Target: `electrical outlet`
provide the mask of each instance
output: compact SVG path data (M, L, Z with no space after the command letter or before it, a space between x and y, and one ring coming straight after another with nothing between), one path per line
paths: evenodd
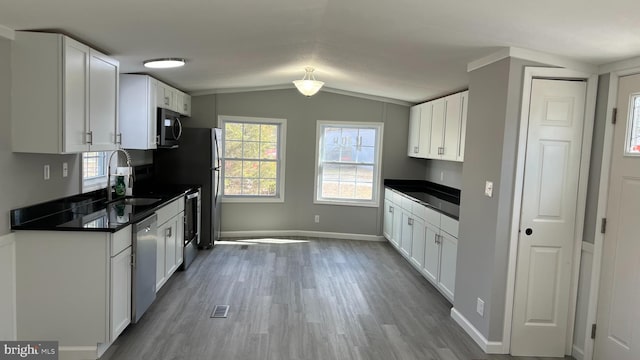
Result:
M44 165L44 180L49 180L50 178L50 165L46 164L48 165Z
M320 217L319 215L315 215L314 219L315 223L319 223L320 221Z
M62 167L62 177L67 177L68 175L68 164L67 162L63 162Z
M476 310L479 315L483 317L484 315L484 301L479 298L477 298L477 308Z
M493 189L493 182L489 181L486 181L485 188L485 195L488 197L492 197Z

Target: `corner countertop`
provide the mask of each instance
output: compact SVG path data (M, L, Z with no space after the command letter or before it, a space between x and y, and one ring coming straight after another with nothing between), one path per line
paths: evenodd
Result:
M150 215L158 209L175 200L195 187L185 185L168 187L164 190L146 191L137 191L134 197L155 198L159 200L149 204L125 204L118 202L119 198L107 203L106 189L104 189L54 200L17 209L11 210L11 230L76 231L107 232L115 232Z
M384 186L397 191L405 195L414 199L418 202L441 213L458 220L459 218L460 190L443 185L423 180L408 180L384 179Z

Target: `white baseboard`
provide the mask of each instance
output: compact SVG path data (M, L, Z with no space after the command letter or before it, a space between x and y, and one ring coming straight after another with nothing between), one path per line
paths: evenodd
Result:
M504 348L502 342L497 342L489 341L459 312L455 308L451 308L451 316L457 324L461 326L465 331L480 347L485 353L490 354L504 354Z
M577 345L573 345L572 349L572 353L571 355L577 360L583 360L584 358L584 351L576 346Z
M271 237L286 236L293 237L297 236L308 237L329 238L334 239L357 240L368 241L387 241L383 236L361 234L343 233L296 230L267 230L263 231L225 231L221 232L221 238L238 238L249 237L253 238L258 237Z
M97 348L96 346L59 346L59 360L77 360L98 359Z

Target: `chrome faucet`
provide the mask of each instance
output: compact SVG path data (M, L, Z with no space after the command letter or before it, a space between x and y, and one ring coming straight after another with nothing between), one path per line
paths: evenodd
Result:
M125 154L126 158L127 165L130 169L130 176L129 180L131 181L131 177L134 175L131 172L131 159L130 155L126 150L122 149L115 149L111 154L108 161L107 180L107 201L111 201L113 197L112 193L111 184L111 174L112 176L111 167L111 162L113 157L117 152L121 152ZM130 187L130 183L129 186L127 187Z

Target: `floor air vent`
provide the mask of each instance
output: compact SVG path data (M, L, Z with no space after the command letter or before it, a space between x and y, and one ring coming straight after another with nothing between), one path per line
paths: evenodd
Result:
M212 313L210 317L213 318L227 318L228 311L229 309L229 305L215 305L215 306Z

